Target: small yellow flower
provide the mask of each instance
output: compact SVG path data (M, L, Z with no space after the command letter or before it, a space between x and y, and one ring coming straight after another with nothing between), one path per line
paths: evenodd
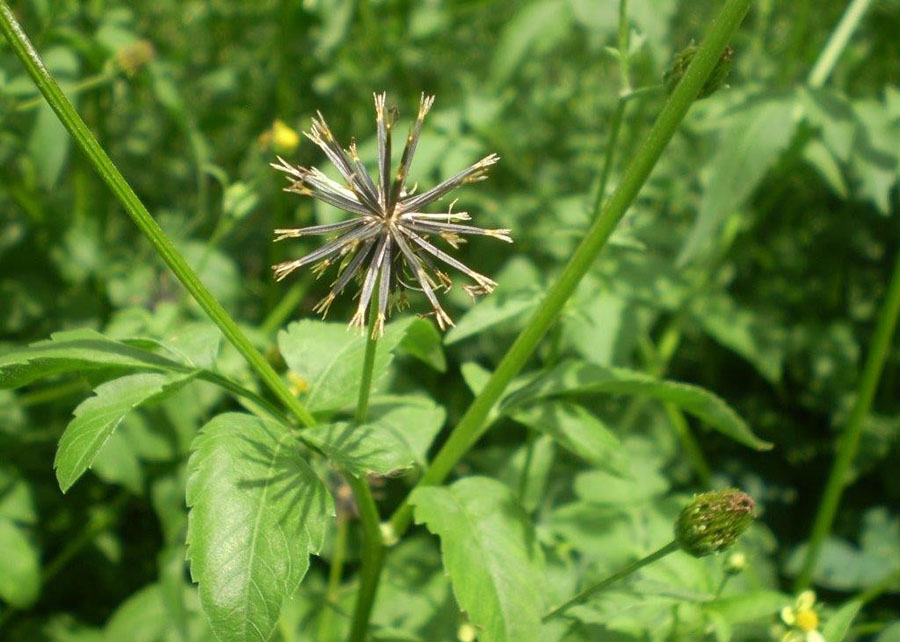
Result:
M309 387L305 379L293 372L289 370L287 377L290 384L290 390L294 396L298 396L303 393L307 392Z
M823 636L818 630L819 618L815 608L815 592L808 590L801 593L797 598L793 606L785 606L781 611L780 615L783 622L791 628L781 637L781 642L825 642Z
M300 136L298 132L280 120L276 119L272 126L272 147L277 153L284 154L292 153L300 145Z

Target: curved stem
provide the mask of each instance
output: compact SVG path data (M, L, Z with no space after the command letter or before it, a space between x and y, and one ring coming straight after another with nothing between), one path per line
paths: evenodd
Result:
M837 26L832 33L809 75L807 82L810 86L815 88L823 86L862 18L869 7L871 0L852 0L849 4Z
M546 613L543 617L544 621L563 612L573 605L583 602L589 597L647 565L679 549L677 542L673 541L649 555L634 562L614 573L603 580L583 590L559 606Z
M831 469L813 526L802 567L795 583L795 590L802 590L809 586L823 544L831 529L842 494L849 481L850 469L857 452L864 422L869 412L885 361L890 351L892 338L900 312L900 252L898 250L892 275L884 301L878 315L878 319L872 337L854 405L840 436L835 460Z
M548 329L554 321L635 198L718 61L721 53L749 9L752 0L728 0L711 26L706 38L682 79L666 103L639 151L629 165L616 190L599 212L583 240L553 286L547 291L542 302L499 364L490 379L463 416L420 480L419 485L437 484L444 480L455 465L482 434L484 421L510 382L522 369ZM390 519L394 533L401 534L411 524L412 514L408 501L404 501Z
M348 642L364 642L367 634L369 620L376 593L385 550L381 531L380 518L372 493L365 478L358 478L346 473L345 476L352 490L359 510L363 533L362 563L360 573L360 581ZM355 419L356 424L365 423L367 416L377 342L377 337L373 334L378 311L374 307L370 311L367 332L367 343Z
M278 374L254 346L224 308L207 288L147 210L136 194L105 152L47 69L16 19L6 0L0 0L0 28L42 94L83 153L143 234L179 280L232 345L242 354L252 368L280 401L305 425L313 425L316 421L303 404L294 396Z

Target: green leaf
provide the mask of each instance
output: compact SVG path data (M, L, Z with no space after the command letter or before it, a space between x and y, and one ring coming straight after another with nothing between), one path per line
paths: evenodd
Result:
M445 343L449 345L478 334L494 326L527 314L536 306L539 300L538 294L531 292L516 293L507 297L488 298L464 314L447 334Z
M66 492L91 465L106 442L127 414L144 403L165 397L190 381L195 374L164 375L153 373L142 373L122 377L100 385L95 391L95 395L79 405L74 412L75 418L69 424L60 440L54 463L57 479L62 491Z
M40 571L39 552L21 526L9 519L0 516L0 598L15 608L28 608L37 598L40 591Z
M851 627L853 621L864 603L858 600L850 600L840 607L827 621L823 627L822 632L826 642L840 642L844 640Z
M446 359L442 347L442 336L432 323L425 319L414 319L407 329L406 334L400 344L399 350L413 356L440 372L445 372L447 367Z
M361 380L362 366L367 342L365 337L349 330L345 324L308 320L303 320L291 324L278 334L278 345L289 369L306 383L308 392L305 402L310 411L317 412L337 410L356 401ZM392 359L391 353L403 339L414 318L406 318L393 322L386 327L384 336L378 341L373 370L373 383L384 374Z
M669 489L669 481L657 471L649 468L641 462L635 462L627 478L600 470L592 470L578 474L575 479L575 491L580 498L596 504L611 505L634 505L662 495Z
M400 397L375 397L370 404L369 413L370 421L388 425L402 432L418 464L425 466L427 452L446 420L446 412L429 398L407 395Z
M527 642L540 639L541 615L544 610L543 555L531 524L509 489L498 481L482 477L467 477L448 487L419 487L409 498L415 509L415 519L441 538L444 567L450 576L458 603L479 630L479 640L486 642Z
M168 625L159 584L152 584L141 589L122 602L107 622L105 629L105 639L109 642L124 640L135 642L155 642L163 638Z
M327 489L302 457L295 438L289 429L281 424L238 413L228 413L217 416L204 426L197 438L190 458L186 497L190 510L187 543L192 577L199 585L201 602L215 633L222 642L266 642L276 626L283 602L296 592L309 566L309 554L320 551L330 518L334 515L333 501Z
M730 623L739 623L762 619L770 619L776 616L784 606L791 604L792 598L779 592L767 590L756 590L735 595L718 598L704 605L704 609L718 615Z
M386 423L377 422L360 425L344 422L339 422L305 429L297 434L299 438L320 450L337 465L358 477L371 473L383 475L410 467L419 459L401 429Z
M568 3L557 0L535 0L521 9L506 24L494 51L494 56L490 71L491 84L496 88L507 84L519 65L529 59L537 58L546 53L567 36L573 19Z
M703 297L692 303L692 314L696 320L715 341L732 350L752 364L765 379L774 384L780 383L786 348L787 334L777 321L762 313L740 308L732 298L724 294L713 296Z
M599 419L581 406L570 402L559 400L552 400L548 402L536 404L510 413L513 419L542 432L550 436L566 449L592 464L620 473L628 471L627 458L623 456L622 445L617 436Z
M111 340L92 330L83 329L52 334L50 339L33 344L28 347L0 355L0 388L17 388L40 378L68 373L99 369L186 372L187 367L143 349L133 347L121 342Z
M729 120L728 124L720 133L718 151L710 163L712 170L708 177L695 224L679 256L679 263L690 261L711 242L727 218L742 207L791 140L796 127L792 114L797 104L793 96L758 97L739 109Z
M771 449L771 444L756 437L741 417L723 400L707 390L688 384L656 379L647 374L620 368L612 368L576 361L569 361L558 366L545 375L507 397L502 408L506 413L546 397L569 395L605 393L627 395L641 395L661 401L670 402L707 423L715 429L738 442L759 450Z

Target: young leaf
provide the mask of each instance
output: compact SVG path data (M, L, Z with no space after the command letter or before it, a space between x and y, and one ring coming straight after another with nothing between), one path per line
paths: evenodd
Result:
M100 369L129 370L146 370L176 372L185 372L187 367L148 351L113 340L91 330L83 329L52 334L50 339L33 344L26 348L14 350L0 356L0 389L21 387L37 379L54 375Z
M94 396L81 403L74 411L75 418L68 425L59 443L54 463L57 479L62 491L66 492L91 465L106 442L126 415L137 407L149 401L161 398L173 392L193 378L193 374L166 375L153 373L142 373L121 377L98 386Z
M508 487L492 479L477 476L465 478L448 487L419 487L409 499L415 510L415 519L440 537L444 566L450 576L458 603L479 630L479 640L486 642L527 642L541 639L541 615L544 609L543 590L543 556L531 523Z
M344 324L304 320L292 324L278 334L278 344L285 361L292 372L305 382L308 392L305 402L308 408L315 412L336 410L356 401L361 377L363 361L367 342L366 337L349 332ZM373 372L373 382L383 375L392 359L391 353L401 341L414 318L404 318L389 324L386 328L384 336L378 341Z
M715 429L738 442L759 450L771 449L771 444L756 437L741 417L723 400L709 391L693 385L657 379L647 374L620 368L612 368L576 361L570 361L561 364L545 375L507 397L502 409L506 413L542 398L566 395L605 393L627 395L643 395L657 400L670 402L707 423Z
M371 473L383 475L412 466L417 461L417 457L402 431L395 426L381 422L376 422L360 425L344 422L315 426L298 433L299 438L320 450L337 465L358 477Z
M199 585L201 603L219 640L223 642L266 642L275 628L283 602L295 593L309 566L309 554L320 550L329 520L334 513L333 501L325 486L302 457L295 438L289 429L281 424L240 413L228 413L217 416L204 426L197 438L190 458L186 497L190 510L187 543L192 577Z

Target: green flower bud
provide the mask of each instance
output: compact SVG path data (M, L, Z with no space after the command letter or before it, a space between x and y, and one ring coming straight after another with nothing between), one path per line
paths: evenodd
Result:
M680 81L700 47L692 44L675 55L671 66L665 73L663 79L666 93L671 94ZM729 73L734 51L731 47L726 47L709 77L698 95L697 99L708 97L723 85Z
M696 557L700 557L721 551L731 546L742 533L748 528L755 518L755 501L747 494L732 487L721 490L704 493L695 496L693 501L680 513L675 526L675 538L680 548Z

